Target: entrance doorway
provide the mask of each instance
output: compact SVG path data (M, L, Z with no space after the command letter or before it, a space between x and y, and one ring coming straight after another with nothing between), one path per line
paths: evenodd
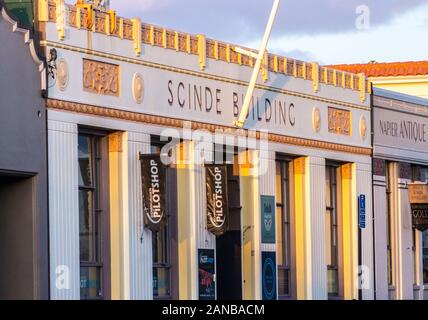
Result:
M33 299L35 278L34 249L34 233L33 229L34 225L33 217L36 211L35 192L33 185L35 177L22 176L14 174L4 174L0 173L0 277L0 300L10 300Z
M217 237L216 242L216 256L217 300L242 300L242 247L241 224L241 212L240 189L240 180L238 175L233 175L233 165L227 165L228 184L227 188L228 192L229 210L229 222L227 230L222 236Z

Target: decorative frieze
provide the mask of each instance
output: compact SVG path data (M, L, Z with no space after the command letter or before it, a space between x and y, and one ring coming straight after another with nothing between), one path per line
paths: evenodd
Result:
M117 65L86 59L83 59L83 90L87 92L98 94L108 95L115 96L119 96L119 86L120 82L119 66Z
M328 109L328 128L330 133L346 135L351 135L351 111L347 110L330 107Z

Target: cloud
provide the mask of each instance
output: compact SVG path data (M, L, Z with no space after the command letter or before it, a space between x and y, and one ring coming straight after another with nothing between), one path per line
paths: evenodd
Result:
M426 36L428 28L428 4L427 4L398 16L398 15L386 24L373 27L367 30L338 32L333 34L319 34L300 36L288 35L273 37L270 42L270 50L273 52L291 52L295 50L303 51L307 56L313 58L308 61L317 61L326 64L355 63L366 63L372 60L380 62L419 60L427 60L428 42L423 40ZM251 46L255 46L256 42L245 44Z
M204 33L211 37L231 42L237 42L250 41L261 37L273 2L266 0L111 0L111 7L117 10L121 15L129 17L138 16L147 22L191 33ZM367 5L370 10L370 21L372 26L380 26L390 21L396 17L420 5L427 4L428 0L290 0L282 0L272 36L295 35L312 35L324 33L334 33L354 30L357 17L356 8L363 4Z

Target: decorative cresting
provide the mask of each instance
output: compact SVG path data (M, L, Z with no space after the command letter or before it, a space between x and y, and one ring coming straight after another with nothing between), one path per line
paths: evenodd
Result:
M62 57L57 64L57 83L59 90L64 91L66 90L69 80L69 71L67 62Z
M93 6L91 3L87 3L86 4L84 0L78 0L76 4L76 8L78 9L78 13L77 15L79 18L79 23L77 24L79 28L83 25L89 30L92 30L94 26L95 22L95 16L93 10ZM81 21L81 9L86 10L86 21Z
M143 100L144 96L144 81L142 75L138 73L135 73L133 79L132 85L132 89L133 97L136 103L141 104Z
M64 4L64 0L38 0L39 8L39 18L41 22L49 21L57 23L59 39L63 40L65 36L65 27L68 26L79 29L85 29L93 32L100 33L128 40L135 41L133 34L133 24L132 19L118 18L113 10L109 10L108 1L88 1L78 0L75 5ZM353 77L349 72L337 71L332 72L332 81L322 80L327 77L319 77L320 70L314 67L314 63L308 63L271 54L267 54L264 65L265 66L262 78L264 82L268 81L270 71L286 75L313 81L314 91L318 92L320 82L325 84L359 91L363 87L358 85L358 76ZM141 43L148 44L174 50L178 52L185 52L189 54L200 55L198 35L192 35L149 25L142 25L142 30L150 30L148 37L142 36ZM210 39L205 39L206 54L198 60L200 65L204 65L203 61L209 58L252 67L255 59L246 57L233 51L233 45ZM163 31L163 39L174 39L171 46L165 46L165 41L156 41L157 28ZM366 78L365 89L370 94L370 85ZM327 73L330 68L322 68L322 73ZM141 51L136 47L136 52ZM65 12L64 16L60 12ZM69 18L61 18L67 16Z
M360 135L361 139L364 140L366 139L367 135L367 121L365 117L366 116L361 116L359 123Z
M319 132L321 128L321 116L320 109L316 107L313 110L312 118L313 124L313 128L316 133L320 133Z
M170 127L183 128L184 122L183 120L152 115L116 109L83 104L73 102L50 99L47 99L47 108L98 116L115 119L132 121ZM373 152L371 148L358 147L333 143L286 136L275 134L269 134L268 139L272 142L306 147L327 150L331 150L340 152L371 156ZM225 134L245 136L260 139L260 132L256 132L211 124L199 122L191 122L191 130L206 130L212 132L219 130L223 130Z

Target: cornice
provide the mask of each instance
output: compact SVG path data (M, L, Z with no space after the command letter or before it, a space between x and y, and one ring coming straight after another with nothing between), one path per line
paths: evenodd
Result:
M103 117L122 120L151 124L160 126L181 128L186 125L186 120L151 115L129 111L115 109L60 100L47 99L47 108L49 109L66 111L76 113ZM353 154L367 156L371 156L372 152L371 148L358 147L340 144L293 137L276 134L268 134L269 141L276 143L286 144L305 147ZM260 132L238 129L232 127L222 126L200 122L191 122L191 129L196 130L206 130L212 132L219 130L223 130L224 132L236 135L243 135L254 138L260 139Z

